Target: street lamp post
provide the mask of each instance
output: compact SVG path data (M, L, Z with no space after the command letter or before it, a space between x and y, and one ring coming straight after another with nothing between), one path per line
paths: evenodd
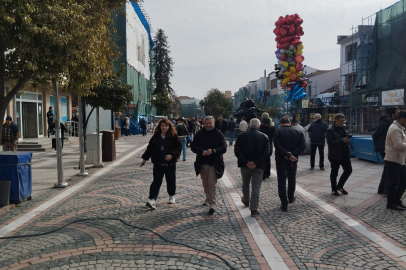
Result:
M56 141L57 165L57 172L58 182L53 186L56 188L64 188L68 186L68 183L64 181L63 176L63 170L62 153L61 136L60 119L59 102L59 98L58 87L57 82L55 78L53 78L52 81L54 93L54 97L55 117L55 125L56 131L55 135ZM63 133L62 135L62 140L63 138Z
M84 142L83 125L83 121L84 121L83 117L83 113L84 112L80 111L79 116L79 139L80 159L80 163L79 168L80 166L80 173L77 175L82 176L86 176L89 174L85 170L84 147ZM78 97L78 106L82 111L82 101L81 97Z

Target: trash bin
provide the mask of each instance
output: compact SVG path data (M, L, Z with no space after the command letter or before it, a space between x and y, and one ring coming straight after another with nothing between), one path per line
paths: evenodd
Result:
M116 158L116 151L114 135L115 131L104 130L106 131L102 131L103 134L102 139L102 161L114 161Z
M2 207L8 205L10 200L10 195L11 181L0 181L0 207Z
M117 125L115 125L115 131L114 135L115 139L117 139L121 137L121 128Z
M26 199L31 199L32 187L32 170L31 166L32 152L0 152L0 174L1 178L0 181L10 181L10 201L14 203L18 203L23 201Z

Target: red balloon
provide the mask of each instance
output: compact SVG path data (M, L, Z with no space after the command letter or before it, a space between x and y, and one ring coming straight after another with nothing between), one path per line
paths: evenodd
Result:
M301 84L301 87L306 88L306 86L309 84L305 81L304 80Z
M295 20L294 24L297 26L301 25L303 22L303 20L299 18Z
M292 36L289 36L282 38L280 42L283 43L290 43L293 39L293 37Z
M294 40L294 42L293 40L291 44L294 46L296 46L302 44L302 41L298 40Z
M280 16L277 22L275 22L276 27L277 26L280 26L284 24L285 24L285 18L281 16Z
M292 15L288 16L287 20L285 16L286 22L287 25L291 25L294 21L294 17L295 16Z
M286 37L287 33L288 33L287 29L286 29L282 26L280 29L280 33L282 37ZM284 26L288 27L285 25L284 25Z
M287 60L287 56L284 52L282 55L281 53L281 59L282 61L286 61Z
M293 35L296 33L296 29L294 24L291 24L289 27L289 32L292 36Z
M278 27L274 29L273 31L277 36L280 32L280 29Z
M298 27L297 25L296 30L295 32L297 36L302 36L304 34L303 27L299 26Z

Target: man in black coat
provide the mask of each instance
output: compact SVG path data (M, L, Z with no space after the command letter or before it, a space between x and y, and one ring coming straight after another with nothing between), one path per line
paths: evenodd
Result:
M350 158L349 154L350 152L350 148L349 144L351 137L346 129L344 125L345 121L345 116L342 114L336 114L334 123L329 129L328 127L326 134L328 146L328 157L331 164L331 169L330 178L332 191L332 195L339 196L338 190L339 191L346 196L349 193L343 189L344 185L347 180L352 172L352 167ZM337 180L336 180L340 166L343 168L343 172L337 185Z
M218 117L218 119L215 123L216 130L217 129L219 130L224 134L222 135L226 135L227 127L227 121L222 118L224 117L220 114Z
M287 213L288 207L288 203L293 203L295 200L294 191L295 193L297 165L299 154L303 152L306 147L304 137L302 133L292 127L288 117L281 118L279 123L280 127L275 132L274 138L276 166L277 170L278 184L278 191L281 202L281 210ZM286 194L286 178L288 178L288 194Z
M311 170L314 170L315 164L315 159L316 151L318 148L320 160L319 158L319 164L320 170L324 171L325 170L324 165L324 153L325 139L326 135L325 134L328 128L328 125L322 119L320 114L315 114L314 117L314 121L310 126L308 130L309 135L311 144Z
M215 128L214 119L212 116L206 116L204 120L204 128L197 132L193 141L191 144L191 150L198 155L196 155L195 169L197 177L200 173L204 189L206 196L206 201L202 204L209 207L209 213L213 214L215 211L217 180L223 176L224 172L224 166L223 155L227 150L227 146L224 135L219 130Z
M390 107L386 110L388 115L384 115L379 118L379 123L377 128L372 136L376 152L380 153L380 154L384 160L385 156L385 145L387 133L390 126L394 120L396 120L398 115L400 111L398 107ZM381 179L378 189L378 194L386 194L388 189L388 181L386 181L386 168L384 165L384 168Z
M142 131L142 135L145 136L146 136L147 123L145 119L143 117L140 122L140 127Z
M258 118L250 119L249 130L240 134L237 138L234 150L235 155L238 159L238 165L241 169L241 173L243 182L242 186L243 196L242 201L245 206L250 206L251 216L255 216L259 215L258 209L260 189L266 164L266 159L269 160L270 150L270 145L268 136L259 131L261 123ZM250 184L252 178L252 186L251 201L250 198Z

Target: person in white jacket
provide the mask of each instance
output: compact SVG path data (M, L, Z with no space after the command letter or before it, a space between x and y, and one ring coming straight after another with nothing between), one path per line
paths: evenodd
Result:
M387 198L387 209L390 209L398 211L404 211L406 208L401 199L406 188L406 168L405 164L406 154L406 137L405 133L406 119L406 111L400 111L398 115L398 120L393 121L388 131L385 144L385 166L387 170L387 174L386 178L389 182Z

